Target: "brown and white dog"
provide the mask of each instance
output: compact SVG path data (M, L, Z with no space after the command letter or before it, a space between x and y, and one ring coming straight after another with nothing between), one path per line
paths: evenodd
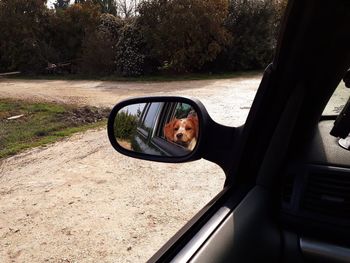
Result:
M180 119L175 119L168 123L164 127L164 134L167 140L176 143L185 147L190 150L194 149L196 145L198 137L198 116L191 116L186 118Z

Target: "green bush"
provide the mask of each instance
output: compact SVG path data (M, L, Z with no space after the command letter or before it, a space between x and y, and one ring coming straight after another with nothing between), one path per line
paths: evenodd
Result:
M145 46L145 41L141 34L137 21L137 18L123 19L114 16L110 14L102 14L100 18L100 23L94 32L87 36L83 44L83 51L80 66L82 72L86 73L109 74L115 73L118 75L127 77L134 76L138 76L153 71L150 65Z
M16 64L16 69L17 69L25 73L42 73L44 68L47 66L47 62L46 58L43 53L43 47L44 43L39 40L34 38L29 37L24 39L14 47L12 54L14 60Z
M137 128L137 116L131 114L127 112L122 111L117 114L117 115L115 120L114 129L116 137L119 139L131 140L131 139L135 133Z
M100 18L99 24L95 31L85 37L83 44L83 48L82 55L80 62L80 69L83 73L94 74L111 74L115 72L115 60L116 46L119 36L120 30L123 26L123 21L119 18L109 14L102 14Z
M78 66L81 72L92 74L116 74L127 77L153 73L158 70L182 73L197 71L213 71L218 70L229 71L259 69L263 68L271 61L276 44L276 40L279 23L287 1L253 0L154 0L140 1L137 15L133 17L118 17L112 0L101 1L91 0L77 1L69 6L67 1L55 1L58 5L56 9L47 9L46 0L0 0L0 72L17 70L34 73L43 73L48 63L71 62L70 72Z
M59 52L58 61L49 61L53 63L62 62L75 62L81 58L83 51L82 53L83 42L86 36L92 34L98 25L100 15L99 6L89 1L87 1L82 4L74 4L65 9L59 9L54 12L49 19L48 23L45 30L46 42Z
M230 0L229 3L228 15L225 22L225 26L232 36L232 40L227 48L221 53L216 62L218 66L227 70L245 70L260 69L266 67L272 60L276 42L277 31L281 14L280 8L280 4L274 1L266 0Z
M149 60L147 53L145 40L141 32L139 27L137 18L126 19L124 26L121 28L118 41L116 45L116 54L115 58L116 64L116 71L119 75L128 77L133 76L138 76L147 73L151 72L153 69Z
M142 32L146 39L146 42L151 52L152 58L156 60L159 64L177 72L188 72L198 70L206 63L214 60L223 48L229 42L230 36L222 25L227 14L227 0L176 0L170 1L158 0L142 1L139 7L139 20Z
M41 35L43 31L43 22L48 13L44 1L40 0L2 0L0 3L0 70L4 71L21 70L27 72L31 72L36 71L41 68L47 63L41 49L42 45L42 40Z

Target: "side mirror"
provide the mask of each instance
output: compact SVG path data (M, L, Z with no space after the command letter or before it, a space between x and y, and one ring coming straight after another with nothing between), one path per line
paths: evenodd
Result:
M126 155L137 158L155 161L166 162L184 162L201 158L199 147L202 140L205 136L205 125L210 118L201 102L181 97L147 97L127 100L116 105L113 109L109 117L108 124L108 133L109 139L113 147L119 152Z

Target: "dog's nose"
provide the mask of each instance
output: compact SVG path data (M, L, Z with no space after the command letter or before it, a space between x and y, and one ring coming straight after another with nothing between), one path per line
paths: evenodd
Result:
M181 133L179 133L175 136L179 139L181 139L183 136L183 134Z

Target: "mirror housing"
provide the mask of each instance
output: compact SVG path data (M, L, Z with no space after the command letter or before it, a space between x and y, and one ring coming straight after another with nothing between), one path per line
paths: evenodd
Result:
M201 102L197 100L181 97L141 97L123 101L119 103L113 108L108 120L108 137L113 147L119 152L125 155L136 158L153 161L173 163L192 161L202 158L201 149L201 142L205 136L206 125L210 118L205 108ZM155 119L152 127L144 126L137 124L133 129L133 133L137 135L136 141L140 143L142 136L150 136L146 133L152 133L152 150L147 150L145 144L140 147L135 147L134 138L132 143L125 143L118 139L121 137L119 126L124 126L121 116L127 116L122 119L130 118L135 119L137 123L142 123L141 119ZM174 128L179 130L179 127L170 127L175 121L185 117L181 117L175 116L175 105L183 105L187 106L186 119L190 120L196 127L190 128L186 127L186 129L192 129L188 132L196 133L195 139L191 142L181 143L179 137L180 134L175 135L175 139L171 139L172 137L166 134L167 130ZM153 138L156 128L158 133L162 133L162 137ZM160 116L150 116L150 112ZM163 119L159 121L158 117ZM169 117L172 113L173 117ZM153 146L157 143L157 147Z
M203 158L217 164L226 172L232 167L232 156L231 152L237 143L238 135L242 129L238 128L224 126L217 123L212 120L203 104L198 100L184 97L170 96L160 96L158 97L142 97L125 100L119 103L113 108L109 117L107 126L109 139L112 145L119 153L135 158L152 161L171 163L179 163L193 161ZM186 154L175 154L171 156L149 154L127 148L130 146L121 146L116 137L115 127L117 114L125 109L129 110L131 105L144 104L148 103L182 103L190 105L196 113L198 120L198 127L199 129L198 136L195 147Z

